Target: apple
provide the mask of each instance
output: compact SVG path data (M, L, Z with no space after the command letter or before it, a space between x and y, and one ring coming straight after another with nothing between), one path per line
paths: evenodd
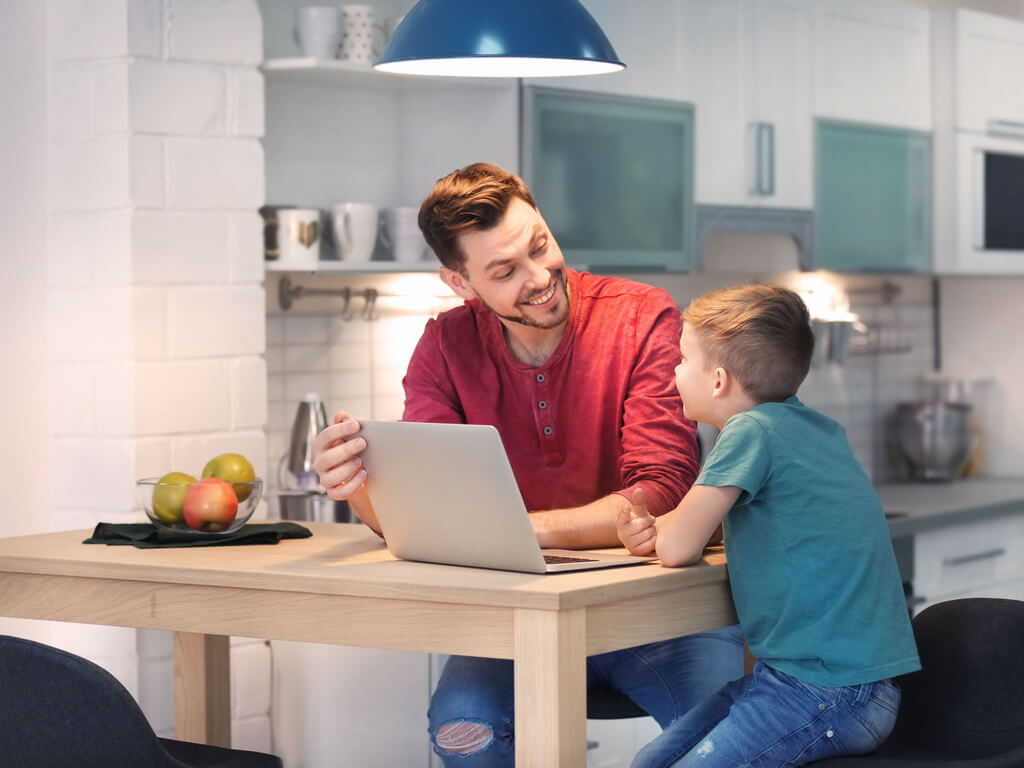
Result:
M171 472L161 476L153 490L152 499L152 506L154 514L162 521L168 524L177 524L184 521L183 506L189 485L196 482L196 478L183 472Z
M208 477L189 486L183 505L184 520L189 527L196 530L214 532L226 530L235 519L238 508L238 500L232 485L218 478Z
M256 475L253 467L246 457L237 453L225 453L217 456L208 461L202 472L202 478L218 478L232 484L239 483L234 487L238 501L244 501L250 494L252 490L252 485L240 485L246 483L252 483L255 479Z

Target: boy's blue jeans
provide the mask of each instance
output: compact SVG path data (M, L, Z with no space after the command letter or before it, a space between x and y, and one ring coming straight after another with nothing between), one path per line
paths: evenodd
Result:
M664 727L728 682L743 675L743 635L739 625L717 630L593 656L587 659L587 686L607 685L626 694L647 711ZM453 656L446 664L431 702L429 713L429 729L434 749L447 767L474 768L501 768L514 766L513 692L514 688L513 662L509 660ZM452 744L438 743L438 730L458 723L487 727L463 730L467 737L456 752Z
M775 768L801 765L828 757L863 754L874 750L893 730L901 696L899 689L887 683L877 682L846 687L824 687L808 684L758 661L752 674L730 683L673 723L639 753L632 764L633 768L727 768Z

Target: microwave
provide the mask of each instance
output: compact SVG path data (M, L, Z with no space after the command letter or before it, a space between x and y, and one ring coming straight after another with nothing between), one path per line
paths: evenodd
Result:
M1024 274L1024 134L1019 139L1000 136L959 133L955 139L954 199L949 201L955 206L954 212L936 210L936 224L945 223L956 231L936 232L936 265L940 271L986 274Z

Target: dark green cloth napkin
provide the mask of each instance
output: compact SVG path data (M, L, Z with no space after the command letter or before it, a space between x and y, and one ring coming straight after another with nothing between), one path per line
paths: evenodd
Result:
M247 523L234 533L220 535L193 531L177 531L159 528L150 523L134 524L101 523L97 524L91 537L82 542L86 544L129 545L141 548L209 546L257 544L277 544L281 539L310 537L312 533L309 529L292 522L260 523Z

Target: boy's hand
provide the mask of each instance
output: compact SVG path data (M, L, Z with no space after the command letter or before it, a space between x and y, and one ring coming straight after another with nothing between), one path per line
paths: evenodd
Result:
M636 489L633 494L633 502L624 504L619 511L616 529L619 540L633 555L651 555L655 549L657 533L655 518L647 512L645 495L643 489Z

